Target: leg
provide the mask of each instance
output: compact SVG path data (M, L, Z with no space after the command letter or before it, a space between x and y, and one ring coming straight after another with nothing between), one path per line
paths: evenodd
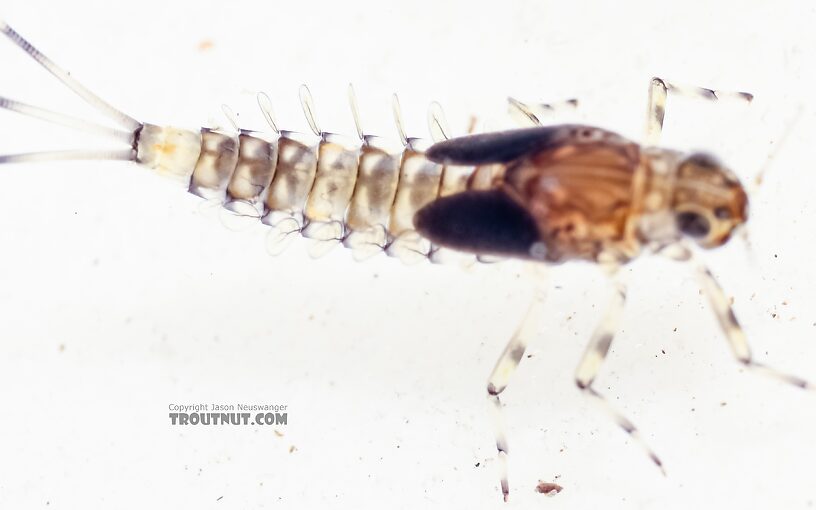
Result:
M576 370L575 379L577 386L587 395L592 397L603 406L617 424L644 449L649 457L661 471L665 475L661 461L641 437L637 429L631 421L611 406L607 400L597 391L592 386L600 368L608 353L622 313L626 297L626 289L621 283L617 282L613 299L605 315L595 330L584 354Z
M541 118L568 109L575 109L578 104L577 99L572 99L552 104L539 103L535 104L530 104L524 103L514 98L508 97L509 112L520 126L525 127L542 125Z
M538 280L533 299L522 321L503 351L489 377L487 387L487 397L491 407L497 449L501 475L501 488L504 501L508 501L509 493L509 488L507 462L508 449L501 409L501 402L499 396L506 388L510 378L514 373L523 357L530 340L538 329L539 321L542 315L545 296L545 291L541 276L537 274Z
M730 98L748 102L752 101L753 95L746 92L738 92L720 91L701 87L685 86L670 83L658 77L653 77L650 82L648 98L648 106L644 144L648 146L656 146L660 141L665 113L668 92L675 94L701 98L713 101Z
M722 329L728 340L731 349L736 359L748 368L759 372L800 388L812 391L816 390L816 386L809 382L799 377L783 373L754 361L744 332L740 326L728 300L724 292L710 271L704 265L698 265L697 272L702 284L704 292L706 293Z

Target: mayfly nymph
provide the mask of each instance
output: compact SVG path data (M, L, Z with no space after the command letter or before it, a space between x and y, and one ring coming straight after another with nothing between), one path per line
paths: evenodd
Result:
M399 140L394 142L364 133L351 89L350 99L358 136L356 140L321 130L308 89L301 89L301 103L312 133L299 133L278 128L268 96L259 93L258 104L271 129L268 133L239 129L232 131L208 128L192 130L143 123L107 104L39 51L1 20L0 32L89 104L120 127L111 128L1 97L2 108L111 138L123 144L122 150L43 152L0 156L0 163L80 159L122 160L135 162L182 183L191 193L218 202L234 213L256 217L271 227L274 234L273 250L281 250L297 233L314 241L313 254L318 255L341 243L359 260L384 252L410 263L425 259L441 263L456 253L459 260L522 259L532 264L588 261L600 264L615 281L612 302L594 332L575 373L575 383L585 393L603 404L619 426L645 449L653 462L662 469L662 462L643 441L633 423L610 406L592 384L612 344L626 298L626 287L616 276L619 268L645 251L695 263L696 271L736 359L742 364L809 391L814 387L803 379L778 372L754 361L744 334L721 287L710 272L694 255L697 249L723 246L748 220L748 193L734 174L710 154L689 154L658 147L669 92L716 100L727 97L750 102L751 94L678 86L656 77L650 81L645 141L641 145L605 129L582 125L541 125L536 106L510 99L511 109L528 127L449 138L438 105L430 111L432 142L406 136L396 98L393 107ZM525 353L544 303L542 292L537 292L527 313L498 360L487 382L487 396L494 412L498 457L502 466L501 491L506 501L509 494L506 462L508 449L500 414L500 396Z

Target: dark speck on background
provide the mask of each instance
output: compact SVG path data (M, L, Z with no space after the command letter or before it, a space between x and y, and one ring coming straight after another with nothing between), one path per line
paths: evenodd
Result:
M558 484L550 482L539 481L538 485L536 487L536 492L549 496L553 496L559 493L563 490L563 487Z

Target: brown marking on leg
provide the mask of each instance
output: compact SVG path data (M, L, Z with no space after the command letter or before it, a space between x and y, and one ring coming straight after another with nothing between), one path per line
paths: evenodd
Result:
M490 404L500 471L503 500L508 502L509 494L508 465L508 455L509 451L501 409L502 405L499 395L505 390L511 377L517 368L533 335L537 332L542 315L545 297L545 290L541 275L536 275L537 279L533 299L522 321L503 351L488 379L487 388L487 397Z
M760 363L754 361L745 334L738 321L729 301L721 287L709 269L702 265L698 265L697 273L714 312L722 329L725 334L735 358L749 369L777 379L796 387L810 391L816 391L814 384L800 377L784 373Z
M648 98L648 105L644 145L653 146L659 145L666 111L666 102L669 91L674 95L683 95L689 97L702 98L710 101L737 100L749 103L753 100L753 95L747 92L724 91L701 87L682 85L671 83L659 77L653 77L650 82Z
M661 460L646 443L633 423L610 404L605 397L591 386L594 381L610 349L626 299L626 292L624 287L621 283L617 283L613 299L601 321L594 332L575 373L575 381L577 386L586 395L593 397L595 401L601 405L619 427L644 449L650 459L665 476L665 471Z

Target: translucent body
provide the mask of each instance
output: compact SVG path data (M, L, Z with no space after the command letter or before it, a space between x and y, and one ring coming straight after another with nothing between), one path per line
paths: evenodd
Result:
M303 208L314 181L317 165L317 157L316 146L308 142L304 135L286 131L282 132L278 144L278 159L276 173L269 187L266 203L267 210L273 213L279 212L294 216L302 215Z
M204 128L199 133L165 128L140 142L140 162L155 161L152 165L162 173L189 180L189 191L204 198L221 200L227 209L262 217L264 222L277 230L275 244L288 243L291 234L297 232L321 244L315 255L339 243L353 250L355 258L362 259L383 251L406 262L413 262L427 258L434 262L460 261L445 249L433 246L414 229L414 216L418 211L444 194L451 194L467 190L473 168L464 166L446 166L428 160L424 153L430 143L421 139L407 139L404 147L374 136L364 136L362 142L355 142L339 135L323 132L319 137L283 130L278 137L247 131L234 135ZM166 156L168 137L181 140L185 146L177 153L188 155L169 164Z
M231 177L227 191L232 204L231 209L238 210L239 204L245 204L255 211L261 204L262 196L270 184L276 171L278 156L278 148L277 139L268 140L263 136L255 133L243 132L238 136L239 150L234 172Z
M195 132L173 128L145 124L138 130L137 161L151 168L161 175L183 182L189 181L193 172L194 166L199 157L202 146L202 138L200 134Z
M322 240L342 240L345 229L344 225L345 215L353 194L357 177L359 158L359 147L351 147L349 142L340 137L327 135L319 144L316 172L313 187L308 196L305 211L305 216L309 223L301 233L306 237Z
M214 198L222 196L230 180L236 165L238 140L234 137L227 134L204 128L201 131L201 152L193 172L189 188L190 192L204 198Z
M343 244L352 249L359 259L373 254L385 247L388 241L388 233L386 229L397 190L402 159L402 151L387 147L385 143L375 137L366 137L361 147L356 185L348 210L346 221L349 232Z

